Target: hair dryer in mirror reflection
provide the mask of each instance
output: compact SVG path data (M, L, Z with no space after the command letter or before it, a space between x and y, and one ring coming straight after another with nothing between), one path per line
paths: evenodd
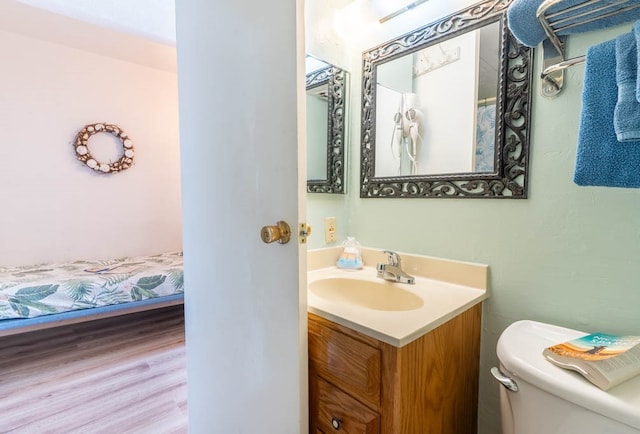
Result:
M420 105L417 93L408 92L402 93L395 92L399 95L398 109L393 116L394 123L390 147L394 162L397 166L397 175L413 175L417 173L417 161L418 149L423 143L421 131L424 114L420 109Z

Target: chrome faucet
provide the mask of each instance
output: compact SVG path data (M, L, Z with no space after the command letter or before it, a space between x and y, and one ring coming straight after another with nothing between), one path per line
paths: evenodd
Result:
M386 280L394 282L410 284L415 284L415 279L413 276L409 275L402 270L401 265L401 257L395 252L387 250L383 252L387 255L388 263L381 263L377 264L377 277Z

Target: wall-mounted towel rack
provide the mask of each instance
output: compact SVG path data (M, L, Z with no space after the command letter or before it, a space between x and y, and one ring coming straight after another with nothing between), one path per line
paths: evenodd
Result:
M588 31L588 24L598 20L604 19L633 10L640 7L640 2L636 0L588 0L577 3L564 0L545 0L537 10L537 16L548 38L543 43L543 70L541 74L542 82L542 95L546 97L555 97L563 88L564 70L568 67L585 62L585 55L565 60L565 50L566 36L559 36L559 34L570 32L573 27L584 26ZM561 8L560 3L568 3L566 8Z

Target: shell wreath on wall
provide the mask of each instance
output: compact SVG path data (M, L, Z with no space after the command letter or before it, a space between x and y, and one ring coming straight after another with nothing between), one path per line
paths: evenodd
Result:
M116 125L104 123L96 123L87 125L78 132L74 141L74 146L76 157L87 166L96 172L104 174L115 173L128 169L132 166L134 155L133 142L123 130ZM107 163L98 161L91 153L88 146L88 142L92 136L99 133L109 133L116 137L122 145L122 153L116 161Z

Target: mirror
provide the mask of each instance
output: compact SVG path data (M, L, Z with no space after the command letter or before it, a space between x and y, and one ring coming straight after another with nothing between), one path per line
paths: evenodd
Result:
M307 125L307 192L345 194L344 175L345 149L344 143L345 137L346 71L307 54L306 59Z
M362 137L361 148L361 198L404 197L526 198L530 114L529 109L531 78L532 50L519 44L507 29L505 12L509 2L490 1L484 1L367 51L363 53Z

